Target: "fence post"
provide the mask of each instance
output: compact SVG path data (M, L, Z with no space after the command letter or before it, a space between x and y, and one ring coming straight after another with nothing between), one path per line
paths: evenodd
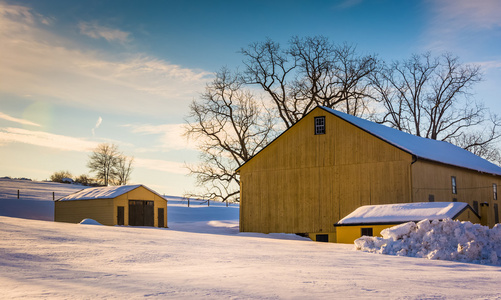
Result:
M17 199L21 198L20 197L20 190L17 190Z
M55 192L53 192L53 202L55 199Z
M207 200L208 206L210 206L210 200Z
M188 207L190 207L190 198L188 198Z

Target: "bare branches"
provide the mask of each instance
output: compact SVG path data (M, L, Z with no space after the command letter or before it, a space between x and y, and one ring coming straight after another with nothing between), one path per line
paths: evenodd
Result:
M281 49L279 44L270 40L259 43L252 43L247 48L240 51L245 57L244 64L246 68L244 75L244 79L247 84L255 84L261 86L275 104L280 117L288 129L312 109L318 105L339 109L351 114L360 115L367 111L367 103L371 98L369 94L369 83L368 76L375 71L377 62L373 56L358 56L355 47L345 44L337 46L331 43L325 36L303 38L293 37L289 42L289 46L286 50Z
M190 174L196 176L198 185L205 188L205 192L198 196L207 197L211 199L218 198L224 201L238 199L239 182L236 169L251 158L274 138L274 119L268 110L259 102L255 100L251 92L242 87L241 77L224 68L216 74L216 78L207 86L199 101L194 101L190 106L190 113L187 120L186 133L189 138L197 141L200 152L201 164L194 166L189 166Z
M130 178L130 175L132 171L133 158L128 158L118 151L118 146L114 144L100 143L90 156L87 166L91 171L95 173L96 179L102 184L106 186L110 184L125 185Z
M409 60L397 61L389 65L382 66L372 77L373 88L378 93L378 99L385 109L380 122L387 123L400 130L419 136L452 142L468 150L478 149L472 152L483 154L479 147L485 147L499 137L498 130L500 121L495 116L489 120L485 118L486 111L483 105L471 99L471 91L473 86L481 80L482 75L478 66L461 64L458 58L448 53L435 58L431 57L430 52L420 55L413 55ZM484 130L483 134L471 134L479 125L490 130Z

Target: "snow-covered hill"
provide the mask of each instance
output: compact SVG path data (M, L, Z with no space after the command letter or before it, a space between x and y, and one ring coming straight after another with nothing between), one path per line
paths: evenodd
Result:
M238 206L223 206L192 203L189 208L183 199L171 197L169 203L169 228L80 225L0 216L0 299L227 299L472 299L501 299L501 271L499 267L445 261L372 254L354 250L352 245L313 242L295 235L275 234L240 233L238 229Z

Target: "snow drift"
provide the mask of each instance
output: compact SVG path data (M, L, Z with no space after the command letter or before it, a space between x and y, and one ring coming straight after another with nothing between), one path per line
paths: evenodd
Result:
M355 246L357 250L374 253L454 261L501 266L501 224L497 224L494 228L490 229L486 226L469 222L454 221L448 218L442 221L434 220L424 220L417 223L410 222L395 226L381 231L382 237L369 237L365 236L355 240Z

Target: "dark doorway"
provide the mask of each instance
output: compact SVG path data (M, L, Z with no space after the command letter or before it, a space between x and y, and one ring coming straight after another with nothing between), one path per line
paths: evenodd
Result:
M165 227L164 220L164 208L158 208L158 227Z
M154 201L129 200L129 226L154 226Z
M316 237L316 241L319 242L329 242L328 235L329 234L317 234Z
M117 225L124 225L124 207L122 206L118 206L117 209Z

